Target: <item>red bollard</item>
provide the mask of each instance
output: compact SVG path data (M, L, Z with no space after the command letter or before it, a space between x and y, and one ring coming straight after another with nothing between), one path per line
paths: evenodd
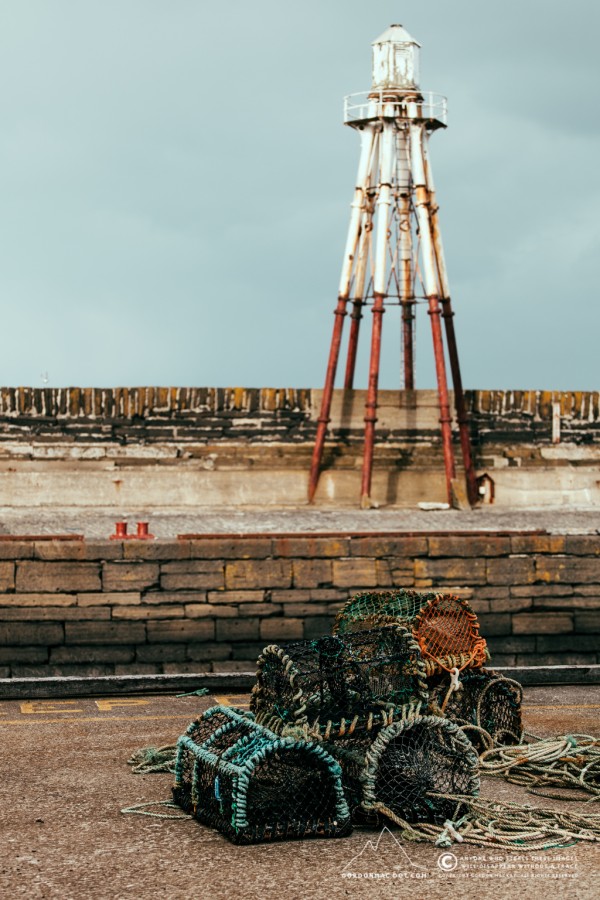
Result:
M154 540L154 535L149 533L148 528L148 522L137 522L137 534L134 536L138 539L149 540Z
M115 522L115 533L109 537L112 540L123 540L128 538L127 529L128 525L126 521Z

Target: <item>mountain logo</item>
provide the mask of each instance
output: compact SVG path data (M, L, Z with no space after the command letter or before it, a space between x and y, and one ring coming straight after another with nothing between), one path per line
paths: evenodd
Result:
M376 841L368 839L361 850L344 867L342 871L352 869L359 860L363 864L371 860L373 856L377 855L384 849L388 850L392 848L400 853L404 859L405 863L417 869L426 871L427 867L418 864L413 862L408 855L402 844L389 829L386 825L381 831ZM403 868L399 864L393 868Z

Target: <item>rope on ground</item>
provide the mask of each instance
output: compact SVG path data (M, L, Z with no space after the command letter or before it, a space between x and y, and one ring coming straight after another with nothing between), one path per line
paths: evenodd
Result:
M521 852L566 848L580 841L600 842L600 814L566 812L510 803L506 803L467 796L435 794L437 796L458 802L453 819L445 821L443 825L424 823L412 824L398 816L382 804L373 807L401 827L401 838L412 841L430 841L441 847L449 847L455 841L481 845L488 845Z
M188 819L190 816L182 812L181 807L169 800L154 801L137 804L120 809L122 814L134 814L163 819ZM176 809L180 812L177 816L164 813L152 812L147 809L150 807L162 807L170 809Z
M206 696L209 692L208 688L200 688L190 692L175 695L176 699L188 697L193 696Z
M500 746L484 751L480 757L480 770L482 774L505 778L509 782L523 786L531 793L556 799L571 799L551 789L592 794L588 802L592 802L600 797L600 740L589 735L579 734L570 734L553 738L538 739L530 743L524 743L514 746Z
M174 774L177 749L177 745L166 745L159 748L149 747L140 749L134 752L127 762L132 766L132 774L139 774L164 773Z

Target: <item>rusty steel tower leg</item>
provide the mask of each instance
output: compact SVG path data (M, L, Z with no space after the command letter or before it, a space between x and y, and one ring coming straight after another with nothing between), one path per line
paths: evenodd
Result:
M332 396L340 349L344 319L346 312L347 298L340 297L336 308L334 312L335 318L329 357L323 394L311 464L308 499L312 502L317 487L327 427L330 420L330 412Z
M344 385L344 389L352 389L354 380L360 325L364 303L366 274L367 270L368 254L372 229L372 210L367 208L360 234L359 243L353 289L353 302Z
M454 390L455 406L458 424L467 490L467 496L471 507L479 502L479 496L474 465L472 457L470 432L464 397L456 339L453 320L454 314L451 307L450 296L442 299L442 316L444 320L447 340L448 350Z
M423 147L424 164L430 202L432 232L438 275L442 292L441 303L454 391L455 404L466 483L468 501L472 507L479 502L479 496L472 454L469 424L466 410L454 323L445 258L438 216L438 207L436 201L432 170L429 162L427 142L425 141Z
M442 334L440 319L441 311L438 296L432 295L427 298L429 307L428 311L431 321L440 414L440 423L444 460L448 503L452 506L453 500L452 483L456 476L454 452L452 444L451 418L449 402L447 381Z
M364 420L365 426L364 449L361 488L361 508L368 508L372 507L371 494L371 488L372 472L377 404L382 325L384 309L384 297L380 294L375 294L372 311L373 315L371 349L368 386Z
M325 439L330 416L331 404L339 356L344 321L350 290L355 255L360 236L366 195L372 163L376 133L373 127L368 127L361 132L361 153L358 170L357 181L352 204L350 221L341 276L331 344L326 377L313 452L309 477L308 500L312 503L317 488Z
M440 318L441 311L439 301L441 290L432 230L430 201L425 168L425 144L427 137L423 125L410 125L410 132L412 173L415 192L415 208L422 247L423 265L423 276L426 296L428 300L435 360L440 414L440 421L448 502L451 506L453 502L452 483L456 476L456 469L452 439L451 422L443 342Z
M372 506L371 495L371 486L378 388L382 323L386 290L386 271L388 248L390 213L392 202L392 185L396 158L395 154L396 132L393 122L384 120L379 144L380 158L379 168L380 174L379 192L376 203L377 223L375 246L373 281L374 292L372 334L368 389L365 410L365 438L361 486L361 508L368 508Z

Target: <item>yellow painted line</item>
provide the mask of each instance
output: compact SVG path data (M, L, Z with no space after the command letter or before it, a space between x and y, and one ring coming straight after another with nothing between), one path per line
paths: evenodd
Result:
M131 722L147 720L153 721L160 720L178 720L183 719L189 722L193 718L193 714L188 712L187 714L172 715L142 716L104 716L88 717L84 716L71 718L70 719L64 718L54 720L46 719L20 719L6 720L0 723L0 725L46 725L70 723L91 722L120 721L126 721Z

